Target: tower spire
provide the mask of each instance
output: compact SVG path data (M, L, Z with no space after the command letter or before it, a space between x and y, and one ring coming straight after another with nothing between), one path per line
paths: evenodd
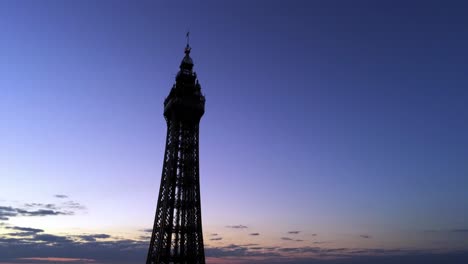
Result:
M191 59L190 54L191 48L189 42L189 36L190 32L188 31L187 30L186 37L187 41L186 46L184 51L185 55L180 65L180 68L182 72L190 75L192 74L193 62L192 57Z
M190 39L190 31L187 31L186 36L186 45L184 53L188 56L190 54L191 48L189 43Z

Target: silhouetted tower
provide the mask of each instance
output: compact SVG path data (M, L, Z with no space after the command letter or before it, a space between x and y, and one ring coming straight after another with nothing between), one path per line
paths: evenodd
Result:
M180 70L176 77L176 81L164 103L164 114L167 124L167 135L159 195L155 218L147 260L146 264L173 263L200 264L205 263L204 247L202 229L199 177L199 123L204 111L205 99L201 92L201 88L196 75L193 71L193 60L189 57L191 49L188 43L185 49L185 56L180 65Z

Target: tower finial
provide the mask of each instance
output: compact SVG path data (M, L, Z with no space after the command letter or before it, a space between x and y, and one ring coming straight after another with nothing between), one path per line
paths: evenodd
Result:
M188 31L187 30L186 36L187 42L186 46L185 51L184 51L186 55L189 55L191 50L191 48L189 44L189 36L190 32Z

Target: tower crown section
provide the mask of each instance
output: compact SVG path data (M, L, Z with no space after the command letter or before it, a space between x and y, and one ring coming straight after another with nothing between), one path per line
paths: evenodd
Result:
M193 121L198 123L204 112L205 98L201 92L201 87L197 78L197 74L193 70L194 63L190 55L191 48L188 43L184 51L185 55L181 62L179 71L176 76L175 81L176 81L164 103L164 115L166 120L172 118L183 119L180 121Z

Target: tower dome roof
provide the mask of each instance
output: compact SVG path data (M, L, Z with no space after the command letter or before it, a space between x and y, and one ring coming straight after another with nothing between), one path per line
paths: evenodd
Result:
M181 62L180 67L182 69L192 70L194 64L192 59L190 56L191 47L187 44L186 48L185 46L185 52L184 50L185 55Z
M191 57L189 55L185 55L185 56L182 61L182 64L189 64L193 65L193 61Z

